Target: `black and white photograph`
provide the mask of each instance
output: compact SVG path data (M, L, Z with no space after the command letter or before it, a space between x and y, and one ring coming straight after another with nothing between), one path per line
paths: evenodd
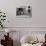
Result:
M28 5L30 6L21 6L17 8L16 9L16 16L19 17L28 17L32 18L32 6Z

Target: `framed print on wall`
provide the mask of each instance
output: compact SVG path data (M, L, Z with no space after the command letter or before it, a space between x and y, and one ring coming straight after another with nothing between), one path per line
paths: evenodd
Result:
M21 6L17 8L16 9L16 17L21 17L24 18L22 17L27 18L29 17L32 18L32 8L29 4L29 6Z

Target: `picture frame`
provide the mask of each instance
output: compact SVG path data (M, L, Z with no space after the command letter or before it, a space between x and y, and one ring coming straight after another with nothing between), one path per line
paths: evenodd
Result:
M21 6L16 8L16 17L23 18L32 18L32 6L28 5L30 6Z

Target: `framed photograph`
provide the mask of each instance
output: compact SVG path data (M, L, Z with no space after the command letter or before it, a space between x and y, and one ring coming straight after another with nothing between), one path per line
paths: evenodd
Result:
M30 6L19 6L21 7L17 7L16 10L16 17L19 17L24 18L22 17L28 18L28 17L32 18L32 7Z

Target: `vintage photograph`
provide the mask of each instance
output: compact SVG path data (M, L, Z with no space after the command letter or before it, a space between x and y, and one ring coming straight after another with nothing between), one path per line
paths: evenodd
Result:
M19 17L28 17L32 18L32 7L30 6L21 6L17 8L16 9L16 16Z

